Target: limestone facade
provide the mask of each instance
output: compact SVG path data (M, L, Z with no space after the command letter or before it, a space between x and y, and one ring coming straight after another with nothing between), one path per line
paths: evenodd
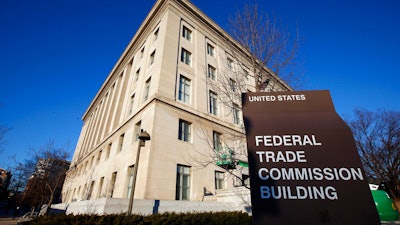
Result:
M226 70L234 70L249 75L245 84L247 91L254 91L254 78L250 71L243 71L252 66L246 60L246 52L222 29L190 2L186 0L157 0L150 12L106 79L84 114L82 118L84 122L72 161L62 192L64 203L105 198L128 199L132 185L132 173L139 142L137 136L141 129L147 131L152 138L140 149L140 153L134 198L148 200L177 200L202 201L206 196L215 195L219 189L230 189L241 184L235 176L241 177L242 173L246 174L246 169L239 166L230 172L216 164L216 151L229 149L236 152L235 159L245 159L245 136L240 108L240 99L233 100L233 104L238 110L224 103L218 85L223 86L214 77L229 74ZM276 77L278 89L290 90L290 88Z

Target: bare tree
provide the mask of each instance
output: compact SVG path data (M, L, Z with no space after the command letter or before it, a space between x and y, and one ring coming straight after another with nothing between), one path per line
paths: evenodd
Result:
M256 85L256 90L261 91L265 90L268 83L274 78L270 72L279 77L292 86L300 86L300 78L301 76L300 65L297 60L299 45L299 35L296 27L295 34L290 33L289 28L273 15L272 16L258 8L255 0L245 4L229 19L230 27L230 33L250 54L247 59L251 62L251 67L252 73L255 77ZM266 66L270 71L265 71Z
M22 163L18 163L15 171L20 175L18 182L25 181L26 186L22 198L22 203L33 208L39 207L45 204L49 207L52 203L57 202L60 196L63 183L65 178L65 174L69 167L69 163L67 160L71 154L66 149L53 146L55 142L51 140L40 148L35 148L31 147L29 152L30 158L26 160Z
M364 167L368 176L375 178L381 179L386 182L387 187L394 198L400 199L400 193L399 188L400 182L399 178L400 174L400 112L392 111L381 111L373 112L362 109L355 109L353 118L348 123L352 130L359 153Z
M290 29L276 18L260 10L255 0L253 0L248 3L244 3L229 19L229 32L233 38L227 37L224 44L227 51L223 52L219 51L219 57L223 62L218 69L210 65L206 65L204 69L207 76L207 85L218 94L218 101L232 110L228 113L234 113L236 109L241 109L241 94L249 91L264 91L268 92L285 91L290 91L295 87L301 87L301 66L297 59L300 42L298 31L296 27L295 34L291 34ZM213 48L207 45L207 50L208 54L214 54Z
M206 85L209 89L209 107L210 113L216 115L229 123L233 123L236 125L219 126L220 122L211 125L213 131L209 131L210 126L203 123L197 134L202 139L206 142L210 151L198 150L201 159L197 160L204 167L210 164L217 164L231 175L245 184L242 172L237 170L236 164L247 161L247 156L244 125L241 119L241 94L250 91L262 91L266 92L287 91L293 90L286 82L299 85L299 71L296 71L298 65L295 60L298 52L299 43L298 32L292 35L287 27L283 26L275 17L271 17L260 10L255 2L244 4L229 20L231 37L226 36L225 42L220 44L225 51L215 51L212 43L207 44L207 54L212 57L218 58L220 63L214 63L211 59L204 67ZM213 130L223 134L220 138Z
M225 122L217 121L211 124L200 122L200 128L194 133L208 145L207 152L202 149L197 149L198 157L192 156L200 166L205 167L211 164L217 165L228 173L237 182L248 189L248 173L246 168L247 160L247 151L244 125L241 119L241 95L246 92L253 91L273 92L282 91L292 91L293 89L288 83L293 86L300 86L299 80L301 73L296 58L300 41L297 30L292 36L288 28L278 21L275 17L271 17L260 10L255 2L244 4L229 20L231 37L226 36L223 44L219 43L224 51L218 51L214 49L214 42L207 43L207 54L210 60L204 66L205 82L209 90L209 113L217 116ZM213 61L218 58L218 62Z

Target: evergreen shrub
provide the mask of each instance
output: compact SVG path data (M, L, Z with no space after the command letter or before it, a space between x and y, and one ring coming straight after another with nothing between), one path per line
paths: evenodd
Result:
M39 217L27 222L22 223L25 225L251 225L251 218L247 213L239 212L205 212L203 213L168 213L156 214L147 216L118 214L104 215L48 215Z

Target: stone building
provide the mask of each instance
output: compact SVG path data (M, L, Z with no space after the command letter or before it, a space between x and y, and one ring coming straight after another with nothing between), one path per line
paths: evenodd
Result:
M69 203L79 201L101 199L129 200L139 142L137 137L141 130L148 132L152 140L146 141L140 152L134 199L176 201L184 200L192 202L209 201L217 201L219 193L237 188L244 183L239 179L246 176L245 160L246 147L243 123L240 109L241 99L234 96L233 91L240 97L240 90L255 91L255 81L248 58L248 53L220 27L189 1L185 0L157 0L142 24L106 79L84 114L82 118L84 122L72 161L63 189L63 203ZM274 89L291 90L289 86L271 73ZM240 83L237 79L238 75L243 78ZM270 73L268 69L264 68L266 73ZM227 92L228 88L232 95Z

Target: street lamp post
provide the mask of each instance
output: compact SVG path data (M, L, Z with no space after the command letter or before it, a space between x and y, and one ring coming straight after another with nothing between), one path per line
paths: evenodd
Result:
M133 170L133 177L131 190L130 195L128 208L127 215L131 215L132 214L132 210L134 195L136 182L138 167L140 154L140 150L142 146L145 146L145 141L146 141L150 140L150 136L147 132L142 129L138 137L139 141L137 151L137 153Z

